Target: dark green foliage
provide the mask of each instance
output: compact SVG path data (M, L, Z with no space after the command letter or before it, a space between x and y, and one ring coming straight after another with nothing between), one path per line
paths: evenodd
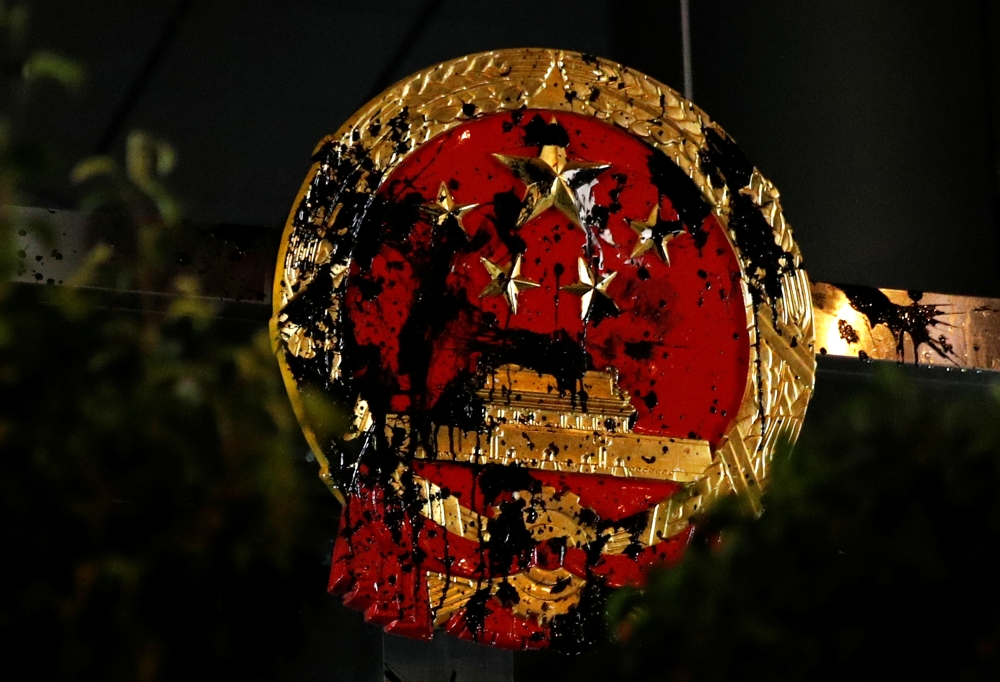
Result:
M25 192L48 173L46 154L30 143L30 118L22 114L35 82L78 84L82 71L71 62L46 51L23 57L12 46L14 29L22 30L24 10L0 1L0 54L4 110L0 111L0 550L5 584L0 594L0 640L4 652L1 675L7 679L72 680L275 679L304 639L303 610L321 602L337 505L305 459L307 448L289 404L262 322L234 325L217 317L213 301L199 296L197 280L171 277L168 258L180 238L179 209L163 182L174 161L170 147L143 133L129 136L123 170L111 158L92 159L78 166L73 179L84 184L83 203L90 209L113 209L135 238L115 253L98 246L67 287L10 283L19 268L19 240L34 238L44 244L53 232L43 223L31 222L10 205L32 201ZM108 288L141 291L126 300Z
M306 450L263 333L241 343L226 340L211 320L169 313L108 311L84 300L67 307L54 287L25 285L10 292L1 305L8 341L0 346L0 537L3 543L6 588L0 603L0 637L14 656L15 667L37 679L171 679L211 673L248 679L271 679L303 635L298 609L305 600L322 600L324 536L335 528L332 497L300 462Z
M793 450L778 453L763 515L758 520L741 513L735 499L717 506L700 527L699 536L680 566L655 576L646 591L620 594L613 617L622 641L603 657L599 678L646 680L704 680L925 679L998 679L1000 664L1000 398L973 404L934 405L898 374L886 370L875 389L861 395L831 415L822 415Z

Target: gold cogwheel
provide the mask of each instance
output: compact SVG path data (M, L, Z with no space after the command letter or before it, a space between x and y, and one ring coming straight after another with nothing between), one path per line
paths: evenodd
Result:
M558 493L554 487L543 487L539 493L533 494L527 491L519 491L514 494L516 499L524 500L526 504L522 511L525 519L525 524L533 539L539 542L554 538L566 538L568 547L578 547L592 542L597 536L594 530L580 523L582 509L579 496L569 491Z

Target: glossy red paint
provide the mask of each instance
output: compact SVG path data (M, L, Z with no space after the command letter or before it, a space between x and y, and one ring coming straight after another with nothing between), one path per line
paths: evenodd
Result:
M385 401L391 411L424 417L433 414L454 381L476 373L491 342L518 330L565 340L585 350L592 369L614 369L636 412L635 432L707 440L714 450L738 411L747 386L749 347L747 315L738 260L720 224L710 214L701 226L705 241L699 245L689 230L668 243L669 267L652 250L631 258L638 236L629 223L646 220L657 204L662 220L676 219L670 196L663 196L650 178L649 157L657 153L621 129L591 118L565 113L526 111L477 117L412 151L382 184L378 193L390 205L413 207L434 202L443 182L458 205L478 204L463 219L465 235L420 219L398 243L381 245L368 265L352 265L345 304L357 346L376 350L366 371L392 376L393 392ZM345 593L345 602L393 632L429 639L433 618L427 595L426 570L475 579L514 573L534 565L551 569L562 567L579 577L611 587L639 583L649 566L679 560L692 529L651 547L615 556L545 543L514 553L510 566L496 566L482 545L450 533L411 510L388 510L384 498L392 493L364 481L362 476L345 508L333 562L330 590ZM567 156L570 160L610 164L592 188L593 205L606 209L606 221L596 229L575 225L561 212L551 208L517 230L505 231L497 214L524 197L525 185L492 154L537 157L541 148L528 132L555 119L568 135ZM618 522L639 515L680 488L672 482L532 471L529 475L541 486L574 493L598 522ZM509 648L545 648L551 634L548 627L516 616L494 597L488 598L470 626L470 614L459 610L444 626L451 633ZM462 504L489 518L513 490L488 497L482 486L482 470L468 465L414 460L411 470L459 497ZM607 292L620 312L615 316L582 320L580 297L560 288L577 282L578 259L586 253L600 278L616 272ZM439 302L456 310L420 340L428 371L413 372L414 338L405 332L415 305L436 306L439 301L426 299L425 272L444 273ZM480 297L491 278L481 259L505 266L521 254L521 276L539 286L519 292L516 315L502 296ZM442 254L441 239L458 247Z

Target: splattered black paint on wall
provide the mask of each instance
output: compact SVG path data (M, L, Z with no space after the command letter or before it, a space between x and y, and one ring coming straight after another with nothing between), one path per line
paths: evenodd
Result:
M943 334L935 338L931 335L936 328L952 326L939 319L943 313L938 305L919 304L916 299L909 305L902 305L894 303L881 291L875 288L856 285L837 285L847 297L853 309L865 316L871 329L880 324L888 327L896 342L896 351L899 361L903 360L905 336L909 336L914 346L914 364L918 362L920 345L927 345L939 356L953 361L954 353Z

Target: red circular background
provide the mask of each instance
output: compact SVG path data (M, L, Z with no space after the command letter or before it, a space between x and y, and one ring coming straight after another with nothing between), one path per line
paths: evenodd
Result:
M688 231L669 242L669 267L651 250L635 258L630 257L638 238L629 221L645 221L659 198L661 220L677 219L670 196L662 196L652 181L648 159L658 152L617 127L583 115L530 110L478 117L432 139L408 155L383 182L378 193L389 202L413 201L417 192L425 203L434 203L441 183L447 184L457 204L479 204L462 222L477 250L452 254L447 284L451 292L462 292L468 303L501 328L547 334L564 333L581 344L592 359L594 369L616 368L620 387L628 393L638 416L633 430L640 433L708 440L714 450L740 408L748 378L749 344L746 308L740 282L740 265L720 223L710 213L701 226L706 238L700 249ZM621 312L596 324L581 322L581 298L559 288L577 282L577 259L584 255L586 234L557 209L549 209L519 229L526 246L520 276L541 285L518 294L518 314L512 314L503 296L479 298L490 279L480 257L506 267L513 257L495 230L494 195L512 191L522 199L525 184L492 155L538 157L540 146L525 144L525 127L538 115L545 124L554 119L568 132L568 160L610 164L593 187L594 204L610 208L606 231L597 239L604 257L596 278L617 272L607 291ZM352 267L346 301L357 344L378 346L383 370L395 374L401 388L391 399L392 410L402 412L431 408L448 382L463 372L473 372L478 358L469 344L480 335L475 321L464 315L438 337L426 386L415 387L400 369L400 334L420 285L413 263L429 255L436 232L425 220L412 229L402 250L382 244L368 268ZM366 296L360 283L378 281L380 295ZM411 400L415 391L425 396L418 405Z

